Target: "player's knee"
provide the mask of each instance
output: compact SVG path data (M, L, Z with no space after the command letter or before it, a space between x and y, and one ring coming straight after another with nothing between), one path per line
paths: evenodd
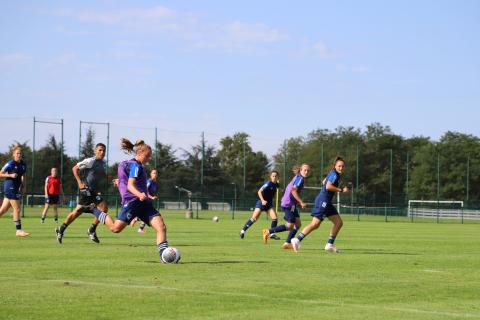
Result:
M336 224L338 228L342 228L343 224L343 222L344 221L340 220L339 221L338 220Z
M123 230L117 226L113 226L109 229L114 233L119 233Z

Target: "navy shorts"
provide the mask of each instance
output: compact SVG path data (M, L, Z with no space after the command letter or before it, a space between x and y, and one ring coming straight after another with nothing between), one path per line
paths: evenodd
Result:
M102 202L103 202L103 199L100 194L88 189L82 189L81 191L80 189L80 194L78 203L81 207L82 206L80 214L81 213L85 212L89 213L93 213L93 207L96 206Z
M136 217L141 220L148 225L150 225L150 220L156 216L161 216L157 209L153 205L153 201L145 201L135 200L125 205L124 205L118 215L117 219L125 222L128 224Z
M48 197L45 198L45 203L48 204L58 204L59 202L59 195L50 195L49 193Z
M267 203L264 207L262 204L261 200L258 200L255 206L255 208L258 208L262 210L263 211L267 211L273 207L272 203L267 202Z
M285 220L290 223L295 223L296 219L296 218L300 218L300 216L296 206L295 206L288 208L282 207L282 210L283 208L285 214L284 219Z
M331 203L323 202L319 202L321 203L316 203L315 206L312 211L311 216L316 218L322 221L326 218L324 217L329 217L334 215L338 215L338 212L335 206Z
M10 189L11 188L4 190L4 197L10 200L21 200L22 198L22 193L17 191L18 190Z

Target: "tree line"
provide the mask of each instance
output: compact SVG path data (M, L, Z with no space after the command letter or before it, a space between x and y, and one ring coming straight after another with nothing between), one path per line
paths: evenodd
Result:
M441 200L462 200L472 203L480 203L479 183L480 175L480 141L478 137L457 132L445 132L437 142L423 136L406 138L392 132L389 126L373 123L363 129L351 127L339 127L335 130L317 129L305 136L293 137L284 141L270 160L264 152L252 150L248 133L240 132L220 138L218 148L202 140L188 150L178 150L172 145L157 141L149 168L153 168L155 162L158 170L160 194L166 197L173 197L177 194L176 185L192 190L197 195L213 198L232 197L235 189L238 193L238 197L253 198L260 185L267 179L270 170L274 169L280 172L281 188L292 179L292 167L305 163L311 164L312 173L305 183L309 186L320 186L323 179L330 169L334 158L340 156L344 157L347 167L341 182L354 190L354 202L369 204L404 204L408 199ZM35 151L35 176L31 177L32 151L27 142L19 143L23 148L24 158L29 168L29 193L43 193L44 181L52 166L60 167L60 156L63 152L63 185L66 193L75 193L77 188L71 169L80 159L65 154L63 147L52 134L44 146ZM95 132L90 128L80 149L80 158L94 156ZM117 162L108 167L108 179L116 177ZM10 152L0 153L0 160L3 165L10 157ZM109 185L109 193L117 192Z

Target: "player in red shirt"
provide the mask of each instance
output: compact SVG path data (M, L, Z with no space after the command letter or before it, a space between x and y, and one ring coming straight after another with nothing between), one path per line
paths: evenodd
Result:
M45 205L44 209L42 213L41 221L42 225L45 221L46 215L51 204L53 206L54 214L54 219L55 223L58 223L58 213L57 204L59 203L60 193L64 194L63 193L60 177L59 179L58 175L58 171L55 167L51 169L51 175L46 178L45 183Z

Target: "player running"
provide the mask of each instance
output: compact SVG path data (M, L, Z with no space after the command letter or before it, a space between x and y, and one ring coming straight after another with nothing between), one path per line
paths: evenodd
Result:
M20 216L22 194L25 193L27 180L26 175L27 165L22 159L22 149L18 145L13 147L12 152L12 160L10 160L4 165L0 171L0 177L5 178L4 187L4 198L0 210L0 217L7 212L11 206L13 209L13 221L15 222L16 230L16 237L25 237L31 234L23 230L22 229Z
M118 179L114 180L119 190L122 200L122 208L118 215L118 219L114 221L111 216L95 208L93 210L93 214L113 232L118 233L122 231L133 219L137 217L155 230L157 234L156 241L158 252L161 258L163 251L168 247L168 243L166 235L166 226L160 214L153 205L152 199L148 196L146 171L143 165L148 162L152 154L151 147L142 140L139 140L134 144L122 137L121 143L122 149L129 153L134 153L135 157L130 160L126 160L120 163L118 167Z
M303 229L299 235L291 241L292 247L295 252L299 251L301 241L314 230L318 228L326 216L333 223L333 225L329 237L325 246L325 251L338 253L339 249L334 244L335 239L343 225L343 222L337 210L332 202L336 192L347 192L349 191L347 187L341 188L339 186L340 177L344 170L345 164L343 158L337 157L334 162L332 170L328 174L322 188L317 196L315 200L315 205L312 211L311 216L313 217L311 223Z
M106 164L104 160L106 152L106 146L102 143L98 143L95 148L95 156L90 158L85 159L74 166L72 171L80 190L80 195L78 204L74 210L68 215L65 221L60 227L55 228L57 241L61 243L66 229L75 219L85 212L92 213L94 208L98 207L102 212L108 212L108 207L106 202L101 195L101 188L105 186L106 172ZM96 233L96 229L99 223L98 219L95 217L91 225L87 230L87 234L92 241L98 243L100 242ZM82 177L80 175L81 171Z
M291 241L300 227L301 223L299 212L297 207L305 208L306 206L300 195L304 187L304 180L310 175L310 166L307 164L302 164L299 169L297 166L293 170L295 175L286 188L281 201L281 206L285 213L284 219L288 222L287 223L270 229L264 229L262 232L264 244L268 241L270 234L281 232L289 230L289 233L287 238L282 246L285 249L292 249Z
M277 214L273 206L273 200L276 194L278 187L278 180L277 182L278 172L273 170L270 174L270 180L264 183L261 188L257 191L258 199L255 208L250 219L248 219L240 232L240 238L243 239L247 230L256 222L262 211L267 212L272 220L271 223L271 228L276 228L278 220ZM275 233L271 233L268 238L278 240L280 239Z

